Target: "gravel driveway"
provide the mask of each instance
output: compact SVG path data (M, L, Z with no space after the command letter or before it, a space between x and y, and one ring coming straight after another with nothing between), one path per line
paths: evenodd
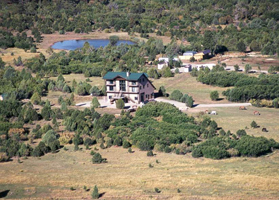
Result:
M199 104L192 108L192 109L197 108L204 108L221 107L234 107L247 106L251 106L251 103L227 103L225 104ZM169 100L164 98L159 97L159 98L154 99L159 102L164 102L172 104L179 108L181 110L187 110L188 108L185 104L185 103L178 102L173 100Z

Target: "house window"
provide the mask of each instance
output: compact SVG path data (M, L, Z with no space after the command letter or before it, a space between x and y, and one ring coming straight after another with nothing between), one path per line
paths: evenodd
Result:
M148 95L146 95L146 98L148 98Z
M147 84L147 87L149 87L149 84Z
M136 82L134 81L133 80L132 85L136 85Z
M135 100L138 100L138 97L134 97Z
M110 79L109 84L113 84L113 80L111 80Z
M112 99L112 96L109 96L109 99Z
M114 89L114 87L113 86L109 86L109 91L113 91Z
M119 81L120 85L120 91L126 91L126 85L125 80L121 80Z
M143 90L145 87L145 85L143 85Z
M137 92L136 89L136 87L132 87L131 90L132 88L132 92Z

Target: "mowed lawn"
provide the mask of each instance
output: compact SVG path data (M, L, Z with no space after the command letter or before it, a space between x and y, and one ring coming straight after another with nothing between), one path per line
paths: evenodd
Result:
M97 185L102 196L101 199L234 199L278 199L279 191L279 152L275 151L273 154L257 158L234 158L222 160L214 160L202 158L195 159L188 155L180 155L163 153L159 153L154 157L147 157L146 153L134 148L135 152L131 154L121 147L113 147L103 150L99 150L102 156L108 159L108 163L102 164L92 164L91 159L90 150L73 151L73 146L68 146L68 151L61 150L58 154L48 154L40 158L29 158L21 163L14 161L0 164L0 192L4 191L8 191L7 199L91 199L91 194L94 186ZM155 188L159 189L162 193L155 193ZM84 186L90 189L90 191L84 191ZM154 168L148 167L150 163ZM70 190L71 186L74 190Z
M167 92L167 93L171 94L171 92L175 90L179 90L183 93L185 94L186 93L193 97L195 104L213 103L217 103L210 99L210 92L217 90L219 93L220 98L223 98L222 93L224 91L228 89L229 88L224 88L211 86L204 84L201 83L196 80L196 77L192 77L189 73L180 73L182 74L177 74L176 73L174 77L156 79L152 80L154 85L158 91L160 87L160 86L164 86ZM228 101L224 98L223 100L217 102L220 103L228 103Z

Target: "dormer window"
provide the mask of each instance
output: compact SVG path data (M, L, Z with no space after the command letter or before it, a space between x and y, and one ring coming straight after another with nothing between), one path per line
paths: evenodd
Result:
M113 84L113 80L111 80L110 79L109 84Z

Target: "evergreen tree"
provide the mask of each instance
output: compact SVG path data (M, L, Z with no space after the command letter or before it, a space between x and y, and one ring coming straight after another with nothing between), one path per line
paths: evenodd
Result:
M95 185L94 189L91 195L93 199L98 199L99 197L98 187Z
M50 102L47 100L41 112L42 117L46 120L49 121L52 115L52 110L51 109Z
M101 105L100 104L98 100L97 97L95 97L92 99L91 106L91 107L96 108L97 108Z

